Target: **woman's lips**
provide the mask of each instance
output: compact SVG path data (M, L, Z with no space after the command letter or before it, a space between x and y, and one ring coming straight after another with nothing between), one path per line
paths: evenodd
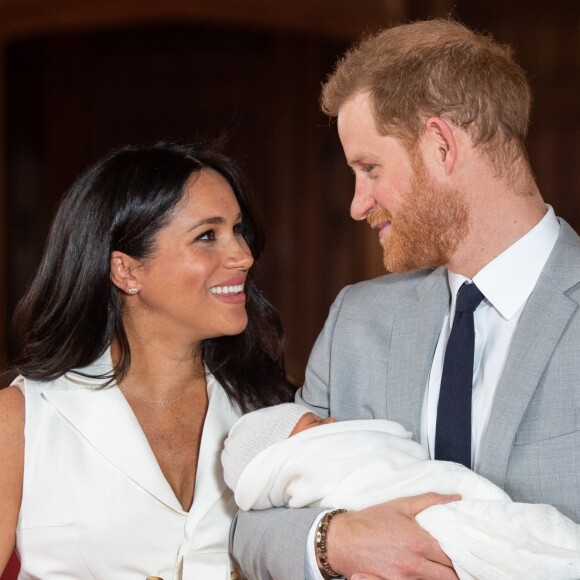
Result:
M212 296L221 302L229 304L244 304L246 300L246 295L244 291L230 294L212 294Z
M222 302L230 304L236 304L245 303L246 297L244 290L245 279L241 278L235 278L210 288L210 292L214 297Z

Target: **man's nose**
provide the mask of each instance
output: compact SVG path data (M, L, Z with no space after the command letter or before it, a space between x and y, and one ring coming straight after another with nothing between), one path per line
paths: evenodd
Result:
M368 187L361 186L359 180L356 181L353 199L350 208L350 214L353 219L358 221L366 219L369 212L375 205L375 201Z

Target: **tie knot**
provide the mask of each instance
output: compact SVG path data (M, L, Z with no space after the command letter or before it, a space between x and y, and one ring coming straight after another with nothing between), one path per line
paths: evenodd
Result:
M460 288L457 295L456 308L456 312L469 312L473 313L484 298L484 296L475 284L464 283Z

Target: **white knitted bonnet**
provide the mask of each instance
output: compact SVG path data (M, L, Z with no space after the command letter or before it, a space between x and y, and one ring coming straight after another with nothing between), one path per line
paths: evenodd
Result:
M279 441L287 439L299 419L305 414L311 412L309 408L293 403L286 403L257 410L244 415L233 425L225 442L224 449L221 459L224 470L224 478L227 485L234 490L241 473L249 462L264 449Z

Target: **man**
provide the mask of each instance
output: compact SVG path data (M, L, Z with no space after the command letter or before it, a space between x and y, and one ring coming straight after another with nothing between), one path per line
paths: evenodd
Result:
M436 20L393 27L365 40L343 58L323 89L322 106L326 113L337 118L340 139L356 180L351 216L376 228L389 275L343 289L312 352L298 401L339 420L377 417L399 421L436 457L463 462L507 491L514 501L551 504L576 522L580 520L580 246L580 237L542 201L524 149L531 99L526 77L507 49L453 21ZM451 563L433 539L415 523L414 516L427 507L457 498L429 494L392 501L363 511L321 515L317 510L280 510L240 514L232 548L249 578L297 579L302 577L407 578L456 578ZM467 309L464 290L477 297ZM455 384L467 371L469 385Z

